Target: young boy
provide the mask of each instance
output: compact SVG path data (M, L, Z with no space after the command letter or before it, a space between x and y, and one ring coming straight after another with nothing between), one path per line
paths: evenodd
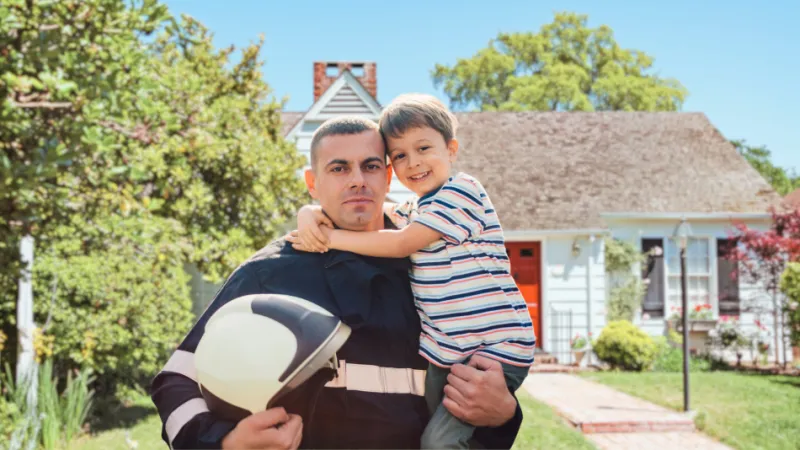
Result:
M462 173L453 173L452 166L459 149L455 136L457 119L433 96L410 94L400 96L384 109L379 124L393 169L399 180L419 197L399 205L386 204L385 211L399 230L356 232L335 229L318 206L305 206L298 214L298 230L287 238L296 249L307 251L325 251L329 248L378 257L411 257L411 282L421 322L420 354L430 362L425 387L426 399L432 415L422 438L422 448L467 448L474 428L451 415L442 403L449 367L456 363L464 363L475 353L500 361L509 387L516 390L524 380L533 361L535 341L533 327L524 301L511 275L501 227L491 202L479 180Z

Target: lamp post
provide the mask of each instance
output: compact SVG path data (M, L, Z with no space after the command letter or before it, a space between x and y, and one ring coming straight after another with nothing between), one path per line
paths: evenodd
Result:
M677 228L675 235L680 251L681 294L682 310L683 357L683 378L684 400L684 411L689 412L689 338L688 315L687 285L686 252L688 244L688 240L691 235L691 227L684 217Z

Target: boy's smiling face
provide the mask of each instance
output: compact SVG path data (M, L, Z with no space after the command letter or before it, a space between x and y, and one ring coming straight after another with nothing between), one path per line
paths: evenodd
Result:
M387 145L389 157L395 173L401 183L420 197L436 190L446 183L451 175L451 164L455 162L458 149L458 143L455 138L446 143L442 134L430 127L410 128L398 137L387 136Z

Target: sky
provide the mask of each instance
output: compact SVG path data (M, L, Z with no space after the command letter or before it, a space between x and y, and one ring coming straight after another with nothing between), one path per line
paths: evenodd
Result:
M325 1L295 0L167 0L172 14L188 14L204 23L214 34L214 44L220 47L233 44L240 48L264 35L264 75L278 99L288 97L286 111L306 111L313 102L312 65L314 61L376 61L378 101L386 105L394 96L406 92L424 92L447 98L434 86L430 74L436 63L452 65L460 58L469 58L500 32L537 31L542 25L552 22L555 11L569 11L589 15L589 26L609 25L621 47L642 50L655 58L655 69L660 76L677 78L690 92L682 111L703 112L728 139L745 139L749 145L767 145L777 165L800 171L800 28L796 21L800 11L800 2L793 0L773 0L757 5L753 0L674 0L670 2L546 0L440 1L409 0L386 2L351 0Z

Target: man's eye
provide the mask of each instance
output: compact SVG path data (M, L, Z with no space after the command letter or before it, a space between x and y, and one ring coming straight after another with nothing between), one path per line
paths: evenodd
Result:
M380 170L381 168L381 166L377 164L371 164L367 166L368 170Z
M331 171L337 173L344 171L344 167L339 166L331 168Z

